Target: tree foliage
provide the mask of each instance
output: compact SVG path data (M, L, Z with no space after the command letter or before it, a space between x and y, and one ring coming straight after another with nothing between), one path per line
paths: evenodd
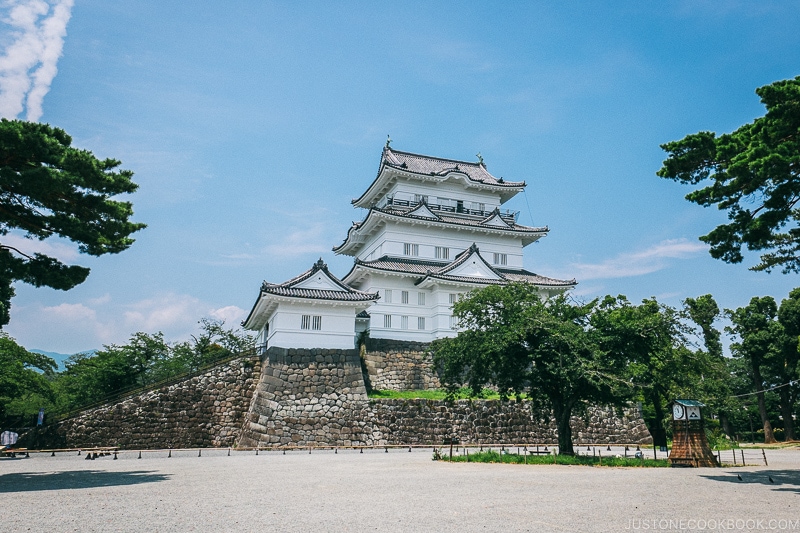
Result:
M56 363L50 358L40 354L29 352L5 333L0 333L0 422L6 417L10 404L28 395L38 395L52 400L54 394L49 379L56 368Z
M786 439L795 439L793 418L800 389L797 385L800 356L798 349L798 340L800 333L800 289L794 289L786 299L782 300L779 307L772 297L754 297L747 306L727 311L732 324L728 330L737 341L730 346L733 356L741 361L737 368L739 375L748 379L749 385L747 392L755 396L759 415L761 419L765 442L776 442L768 400L770 393L776 397Z
M16 230L27 238L42 240L58 235L76 243L80 252L95 256L124 251L134 242L130 235L143 228L145 224L129 222L133 213L131 203L112 199L117 195L134 192L138 187L132 180L132 171L118 169L120 162L113 159L98 160L91 152L71 147L72 139L63 130L44 124L2 119L0 123L0 238ZM10 301L14 294L12 283L16 281L63 290L67 290L83 282L89 274L89 268L76 265L67 265L55 258L39 253L29 254L0 240L0 328L9 322Z
M145 386L189 372L223 359L245 353L253 347L253 338L239 330L226 328L224 322L204 319L200 321L201 333L184 342L168 343L161 332L150 334L139 332L132 335L127 344L109 345L94 353L75 354L67 362L65 371L56 376L54 383L58 396L60 411L68 411L93 403L102 401L123 391Z
M453 310L462 329L456 337L434 341L432 348L435 360L443 369L443 381L451 392L466 383L477 395L485 385L494 385L503 397L529 395L535 405L552 409L558 429L559 453L570 455L574 453L570 424L572 413L589 403L620 404L628 387L618 377L624 362L617 354L600 349L590 325L592 313L596 310L596 302L585 304L572 304L564 295L544 300L535 287L520 283L503 286L490 286L473 292L455 304Z
M657 175L687 184L704 186L688 194L685 199L706 207L714 205L727 212L729 223L720 225L699 239L709 244L712 257L731 263L743 261L742 247L763 252L760 263L752 270L771 270L778 267L785 272L800 272L800 210L797 205L800 195L800 77L760 87L756 92L767 110L765 115L731 133L719 135L706 131L688 135L684 139L661 145L669 155Z

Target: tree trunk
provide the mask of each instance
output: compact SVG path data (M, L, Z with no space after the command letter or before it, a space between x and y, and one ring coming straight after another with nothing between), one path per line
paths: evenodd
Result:
M553 402L553 410L557 425L558 449L559 455L575 455L573 446L570 422L571 416L571 406L568 402L566 405L561 402Z
M793 420L792 395L788 385L779 389L781 414L783 418L784 428L784 440L786 441L795 440Z
M772 427L769 420L765 402L764 392L758 392L756 394L759 412L762 421L764 433L764 443L769 444L777 442L774 436ZM763 384L763 380L760 372L760 368L753 364L753 384L757 392L762 390Z
M720 412L719 414L720 424L724 433L733 440L735 437L734 430L727 415Z
M650 425L650 431L655 446L662 447L667 447L667 435L664 426L664 420L665 412L662 405L662 399L659 393L653 390L650 395L654 410L654 419Z

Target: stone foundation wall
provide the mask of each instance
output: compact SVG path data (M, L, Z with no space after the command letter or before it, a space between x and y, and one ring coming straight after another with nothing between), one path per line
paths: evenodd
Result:
M441 445L444 438L452 436L471 444L508 443L556 443L555 426L549 413L533 412L528 402L489 400L463 400L455 402L432 400L368 399L359 355L356 350L311 349L287 349L271 347L263 357L240 358L217 366L202 374L101 407L46 427L27 446L32 447L72 447L117 446L128 449L245 446L341 446L413 444ZM651 443L652 439L637 410L628 410L620 417L612 409L592 408L584 416L572 418L574 443Z
M201 374L176 383L126 398L118 402L83 412L76 416L46 427L30 437L30 447L70 447L117 446L128 449L199 447L218 447L233 446L238 439L261 369L261 360L256 356L240 358L218 365Z
M380 339L368 339L364 361L370 388L374 390L433 390L442 387L426 343Z
M288 349L271 347L267 352L254 398L246 418L239 443L240 446L333 445L370 445L374 443L372 418L362 373L360 357L356 350L311 349Z
M243 427L239 446L348 446L394 444L441 444L445 436L456 436L466 443L551 443L556 441L555 425L548 413L532 412L529 402L502 402L498 400L465 400L454 402L428 400L368 399L361 371L359 354L354 350L286 349L272 347L263 363L261 377ZM583 417L573 418L573 435L576 443L645 443L651 437L637 411L631 409L620 418L610 409L594 408Z
M370 402L374 412L375 432L381 435L383 444L441 444L445 437L457 437L464 444L505 443L557 443L556 425L549 413L533 412L529 402L502 402L498 400L461 400L453 403L436 400L423 400L375 399ZM626 409L620 418L611 408L589 408L585 417L576 416L572 418L573 442L577 444L586 443L651 443L652 438L636 408Z

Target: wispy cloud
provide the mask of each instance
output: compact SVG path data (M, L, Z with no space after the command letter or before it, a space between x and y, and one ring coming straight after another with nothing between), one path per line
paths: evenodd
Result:
M216 307L193 296L185 294L166 293L131 302L114 302L109 294L75 303L63 303L53 306L32 305L15 307L11 322L7 328L9 333L25 346L64 353L75 353L111 344L124 344L134 332L141 331L151 333L162 331L170 341L182 341L197 333L199 320L206 317L225 321L227 327L236 327L246 315L246 310L233 305Z
M707 250L706 246L700 243L691 242L685 239L674 239L663 241L642 251L623 253L599 263L572 263L569 267L569 271L574 273L577 279L582 280L619 278L644 275L661 270L667 267L670 259L685 259L696 255Z
M67 24L70 18L74 0L11 0L5 3L7 9L0 21L10 28L5 41L5 49L0 57L0 116L7 118L16 118L26 110L26 120L37 122L43 113L42 103L57 72L57 62L62 53Z
M38 253L54 257L65 262L70 262L75 260L80 256L76 247L56 240L46 240L30 239L16 233L10 233L2 237L3 245L12 247L21 252L30 255Z
M329 253L331 249L330 240L327 234L328 226L324 223L315 223L307 227L290 232L278 241L266 246L265 251L269 257L295 257L307 254L320 254Z

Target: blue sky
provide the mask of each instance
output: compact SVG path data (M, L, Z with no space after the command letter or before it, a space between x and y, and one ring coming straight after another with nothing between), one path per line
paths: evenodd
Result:
M262 280L281 282L307 269L320 255L340 277L348 271L353 258L333 255L331 248L342 241L351 222L365 215L349 203L373 181L387 133L396 149L470 161L480 151L493 175L528 182L527 192L506 205L521 212L521 223L550 226L550 235L526 249L526 268L546 276L578 279L577 295L583 298L622 293L635 301L652 296L676 306L686 297L712 293L723 308L745 305L755 294L784 298L800 281L797 276L750 272L758 257L749 253L744 264L730 265L712 259L697 238L725 220L724 214L683 200L690 189L654 176L665 156L659 145L701 130L728 132L764 113L755 88L800 74L800 12L794 2L420 2L108 2L96 0L15 0L0 4L0 115L50 122L72 134L76 146L119 160L135 173L134 219L148 224L129 251L99 258L80 257L67 242L27 243L93 269L86 283L68 292L17 285L8 332L26 347L68 353L123 342L135 331L162 332L177 341L193 333L200 317L218 317L237 324L251 307ZM34 81L15 107L9 86L24 79ZM27 27L9 14L32 6L36 15ZM34 76L42 64L51 75L49 86Z

